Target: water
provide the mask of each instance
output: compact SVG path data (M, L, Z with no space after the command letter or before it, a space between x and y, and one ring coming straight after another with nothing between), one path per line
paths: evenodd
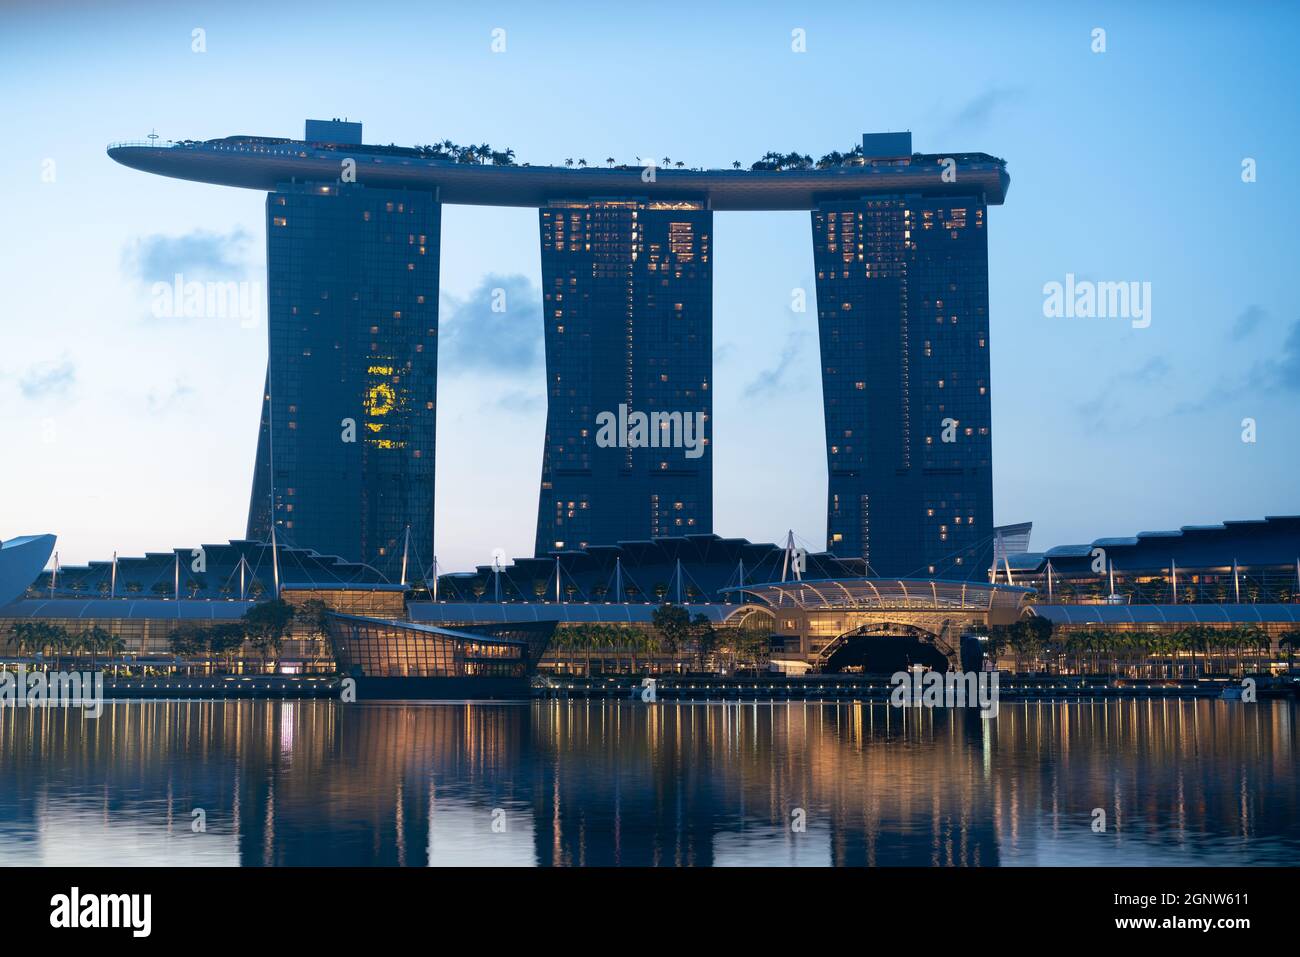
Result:
M111 702L97 721L71 711L0 710L0 864L389 865L746 865L1293 864L1300 854L1296 703L1288 701L1241 702L1128 700L1102 703L1004 704L992 722L972 712L899 711L882 704L584 702L338 704L332 701ZM1093 832L1094 808L1106 811L1105 832Z

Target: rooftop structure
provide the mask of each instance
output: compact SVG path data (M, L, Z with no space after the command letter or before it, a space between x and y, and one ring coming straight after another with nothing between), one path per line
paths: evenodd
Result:
M269 363L246 536L265 540L274 528L286 542L383 568L389 576L408 542L423 561L433 557L438 279L442 203L538 207L548 408L534 553L713 531L712 310L713 216L716 211L809 210L813 234L828 469L828 551L886 576L983 579L993 557L986 208L1004 202L1009 181L1004 160L982 153L913 153L910 133L865 134L859 147L821 157L770 152L748 169L673 169L668 157L600 168L519 165L512 151L444 143L410 148L363 144L361 123L308 120L304 139L237 135L217 139L113 144L108 155L123 165L165 176L267 191Z
M373 187L436 192L438 201L451 204L544 207L554 199L577 196L640 197L650 201L696 200L714 211L809 210L829 199L900 193L963 196L982 193L988 205L1002 204L1010 181L1003 160L985 153L920 154L864 158L862 163L822 169L743 170L658 168L649 157L644 165L580 169L543 165L482 165L429 156L424 149L237 135L207 140L123 142L109 144L108 156L128 167L174 178L267 191L289 181L338 182L346 159L355 161L356 182ZM943 177L947 159L956 162L956 176ZM332 131L330 139L352 134Z

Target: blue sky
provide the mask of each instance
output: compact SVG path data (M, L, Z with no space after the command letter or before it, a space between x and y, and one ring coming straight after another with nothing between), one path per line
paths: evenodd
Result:
M980 150L1007 158L1012 184L1006 204L989 212L996 521L1034 521L1036 548L1152 529L1298 511L1300 314L1294 299L1296 195L1289 168L1297 154L1295 5L1259 3L1226 12L1206 4L993 4L917 9L905 5L750 3L715 9L702 4L400 4L377 0L364 4L13 3L0 16L3 248L0 264L0 538L53 530L65 563L240 537L245 524L266 347L264 321L153 318L149 286L177 268L218 279L264 281L263 194L147 176L110 162L104 145L150 132L177 139L245 133L301 137L305 117L361 119L371 143L488 142L533 163L667 155L695 166L748 162L770 149L818 154L852 145L863 131L910 129L920 152ZM444 569L532 551L544 417L536 211L446 206L443 220L437 538ZM824 542L825 472L815 314L790 311L792 288L814 289L807 213L731 214L715 217L715 531L769 541L790 528L811 544ZM1044 317L1042 286L1066 277L1152 283L1151 324ZM509 313L491 314L487 290L509 289ZM491 53L492 29L505 29L506 52ZM1257 161L1257 182L1241 182L1245 157ZM1257 420L1257 442L1241 441L1245 417ZM206 53L191 52L193 28L206 31ZM806 30L807 52L791 51L793 29ZM1091 52L1096 27L1106 30L1106 52Z

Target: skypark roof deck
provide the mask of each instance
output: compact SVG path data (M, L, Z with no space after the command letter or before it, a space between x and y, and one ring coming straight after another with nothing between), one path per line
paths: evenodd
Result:
M345 159L355 159L356 182L371 187L430 191L447 204L540 207L558 200L595 197L639 198L651 202L698 202L716 211L809 210L826 201L875 195L910 194L968 196L981 193L989 205L1003 204L1010 181L1003 161L983 153L921 154L823 169L749 170L706 170L655 168L652 181L643 167L582 168L518 165L481 165L429 158L411 149L363 145L341 146L265 137L231 137L222 140L109 144L108 156L129 168L186 180L267 191L289 181L332 183L340 179Z

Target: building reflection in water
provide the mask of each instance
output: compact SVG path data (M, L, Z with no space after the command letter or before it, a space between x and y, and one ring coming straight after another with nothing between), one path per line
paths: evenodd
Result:
M346 705L325 701L115 702L95 721L76 710L0 709L0 863L503 865L895 865L1290 863L1300 851L1294 702L1136 701L1003 705L994 721L971 711L896 710L881 704L744 703L714 704L548 701L519 704L413 703ZM1107 814L1104 833L1092 830L1096 807ZM207 829L195 832L195 809L202 809Z

